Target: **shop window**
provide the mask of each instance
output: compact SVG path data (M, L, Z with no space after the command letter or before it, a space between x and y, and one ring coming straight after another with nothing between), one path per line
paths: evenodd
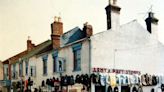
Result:
M76 44L74 45L73 46L73 67L74 71L80 71L81 69L81 44Z

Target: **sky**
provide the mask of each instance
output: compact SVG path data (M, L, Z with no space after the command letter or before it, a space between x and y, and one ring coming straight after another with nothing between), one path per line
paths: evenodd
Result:
M68 31L73 28L77 26L81 27L82 28L84 23L87 22L93 26L93 30L94 34L106 30L106 13L104 8L108 5L108 0L0 0L0 60L4 60L22 51L26 50L26 42L29 36L33 43L38 44L45 41L50 38L51 31L50 26L50 25L54 20L54 16L60 16L64 25L64 32ZM164 0L116 0L118 1L117 5L121 7L120 20L120 24L124 24L133 20L136 19L145 28L146 26L144 21L147 16L147 12L150 11L151 6L152 6L152 10L155 14L155 17L159 19L158 32L158 38L160 42L164 43L164 27L161 26L164 25L164 11L163 13L164 5Z

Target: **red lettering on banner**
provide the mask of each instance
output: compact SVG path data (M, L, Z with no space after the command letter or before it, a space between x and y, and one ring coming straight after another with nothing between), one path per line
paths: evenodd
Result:
M140 76L140 71L126 70L118 69L114 69L100 68L92 68L92 72L96 72L107 73L111 73L124 74L139 74Z

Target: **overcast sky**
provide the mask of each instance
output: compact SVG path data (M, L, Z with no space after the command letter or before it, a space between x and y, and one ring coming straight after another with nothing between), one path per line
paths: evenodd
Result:
M83 23L88 22L92 25L94 30L94 34L98 32L105 31L106 29L106 16L105 9L104 9L107 5L108 4L108 0L0 0L0 60L4 60L26 49L26 41L28 37L29 36L30 36L32 41L36 44L38 44L45 41L45 40L50 39L50 25L53 21L54 16L58 16L60 15L64 24L64 32L65 32L77 26L81 27L82 29ZM121 24L124 24L133 20L136 19L145 27L145 23L144 21L147 16L147 14L152 4L153 8L153 12L155 12L155 16L159 19L159 40L164 43L164 27L161 26L164 25L164 11L163 13L164 5L164 0L118 0L118 5L122 8L121 11L120 18Z

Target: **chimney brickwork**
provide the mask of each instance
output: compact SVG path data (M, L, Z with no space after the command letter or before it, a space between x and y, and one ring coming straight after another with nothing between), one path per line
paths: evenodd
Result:
M60 37L63 33L63 23L61 22L61 18L60 17L56 17L55 16L54 21L51 25L51 37L53 48L55 49L59 47L60 47Z
M35 43L34 45L30 39L30 37L28 37L27 44L27 51L31 51L34 47L35 49Z

